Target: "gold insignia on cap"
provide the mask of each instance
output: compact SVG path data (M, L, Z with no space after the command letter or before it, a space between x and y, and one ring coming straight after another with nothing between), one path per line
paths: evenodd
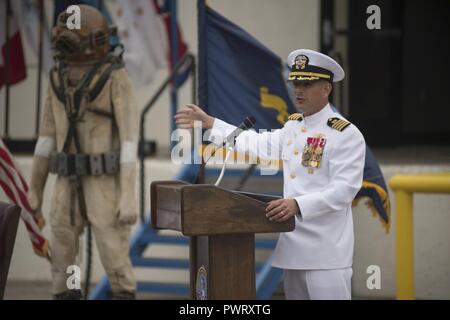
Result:
M340 118L335 117L333 118L329 118L327 122L327 125L334 129L335 129L342 132L345 129L350 125L350 122Z
M331 76L323 73L313 72L297 71L293 71L295 72L290 72L289 75L288 81L312 81L322 79L327 79L327 80L331 79Z
M303 118L302 114L298 113L293 113L295 114L291 114L288 118L288 120L295 120L302 121L303 119Z
M294 61L295 67L297 70L301 70L305 69L309 62L309 58L305 55L302 54L297 56Z

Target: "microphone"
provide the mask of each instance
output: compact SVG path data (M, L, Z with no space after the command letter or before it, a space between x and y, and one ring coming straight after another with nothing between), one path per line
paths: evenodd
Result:
M253 127L256 123L256 121L255 117L251 116L246 118L245 118L243 122L231 133L226 137L226 144L230 145L234 145L236 137L244 131L249 129ZM214 156L217 149L214 149L212 153L208 159L202 163L198 172L198 173L195 178L194 183L197 183L204 168L209 160Z
M234 145L235 144L235 140L242 132L251 128L255 125L256 121L255 117L251 116L246 118L245 118L243 122L232 132L226 137L226 144L230 145Z

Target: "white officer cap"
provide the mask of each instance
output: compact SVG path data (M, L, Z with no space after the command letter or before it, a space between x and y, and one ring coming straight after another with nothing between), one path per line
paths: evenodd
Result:
M306 49L299 49L291 52L288 57L287 62L291 69L289 74L288 81L312 81L322 79L332 82L336 82L341 80L345 77L345 73L341 66L332 58L317 51Z

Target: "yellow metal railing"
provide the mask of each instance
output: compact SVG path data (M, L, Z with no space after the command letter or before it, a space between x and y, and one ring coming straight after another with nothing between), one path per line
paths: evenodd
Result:
M389 184L395 193L396 201L396 205L395 216L396 220L395 224L396 250L396 298L404 300L415 299L414 278L414 262L413 253L414 249L413 242L413 193L417 192L422 193L450 193L450 173L439 173L435 174L398 175L391 178Z

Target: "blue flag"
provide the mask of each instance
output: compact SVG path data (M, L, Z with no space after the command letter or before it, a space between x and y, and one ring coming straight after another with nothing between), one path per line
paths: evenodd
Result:
M281 59L245 31L228 20L210 8L199 9L199 103L211 115L233 124L241 123L246 116L254 116L256 120L255 129L274 129L282 127L290 114L296 112L294 106L290 100L286 84L283 78L284 65ZM202 7L202 0L198 3Z
M370 148L367 145L366 150L366 154L363 178L363 184L355 199L354 204L356 205L361 198L366 197L370 200L366 203L376 217L377 214L386 231L389 232L390 226L390 201L389 196L384 178L378 163Z
M245 31L205 5L203 0L199 2L199 103L211 115L232 124L238 124L247 116L254 116L256 120L255 129L274 129L282 127L291 113L297 112L290 98L290 92L285 80L286 66L280 58ZM368 206L378 215L387 232L390 222L390 207L389 198L385 182L377 161L367 146L364 172L363 185L356 198L354 204L364 197L369 197Z

